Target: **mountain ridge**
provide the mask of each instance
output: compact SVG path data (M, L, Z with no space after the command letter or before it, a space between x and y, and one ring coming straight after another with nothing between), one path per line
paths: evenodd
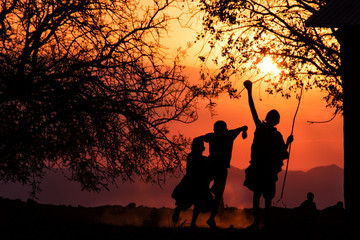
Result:
M127 182L123 183L117 182L118 187L110 186L110 191L105 191L98 193L82 191L79 183L69 181L63 177L60 171L47 173L41 186L42 190L38 196L38 203L65 205L70 205L75 206L79 205L90 207L105 205L127 205L130 203L152 207L174 207L174 201L171 197L171 194L176 185L180 182L181 178L170 177L162 187L151 184L146 184L142 182L131 183ZM322 209L334 205L339 201L343 201L343 169L335 165L315 167L306 171L289 171L287 177L283 199L280 200L287 207L293 208L298 206L305 200L307 192L314 192L318 209ZM224 201L227 206L241 208L250 208L252 204L252 192L242 185L245 177L244 170L232 166L229 170L227 185L224 194ZM30 187L15 183L2 183L0 186L0 196L15 199L26 200L29 196ZM274 204L278 201L280 197L284 174L284 169L279 175L279 180L277 183L277 192L273 202Z

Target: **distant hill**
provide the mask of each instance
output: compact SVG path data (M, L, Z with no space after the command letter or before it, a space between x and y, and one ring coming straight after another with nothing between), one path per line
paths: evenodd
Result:
M89 207L107 205L121 205L125 206L131 203L152 207L174 207L174 200L170 197L173 189L180 180L179 178L171 178L167 180L166 184L161 187L157 185L146 184L141 182L131 183L118 183L118 187L111 186L109 191L97 193L81 191L79 183L71 182L64 178L60 172L48 172L41 186L42 190L38 197L38 203L79 206L78 205ZM335 204L339 201L343 201L343 170L334 164L329 166L317 167L305 172L301 171L289 171L287 178L283 200L277 206L284 207L283 203L290 208L297 207L305 200L307 192L312 191L315 195L315 199L318 209L322 209ZM252 201L252 192L243 186L244 176L244 170L233 167L229 169L228 181L224 195L224 201L226 205L239 208L250 208ZM5 198L27 200L30 188L16 183L9 183L7 184L0 184L0 196ZM279 174L279 180L277 186L277 195L273 201L276 203L280 195L284 171Z
M277 206L282 207L286 204L286 206L291 208L299 206L306 198L306 193L312 191L315 195L315 199L318 209L322 209L334 205L339 201L343 201L343 169L335 165L317 167L305 172L303 171L288 171L282 202L280 200ZM229 174L228 183L224 197L225 201L229 206L244 207L250 207L252 204L252 192L245 188L242 184L244 180L244 171L236 168L231 168ZM283 183L284 171L279 174L279 180L277 183L277 189L273 204L274 204L279 200Z

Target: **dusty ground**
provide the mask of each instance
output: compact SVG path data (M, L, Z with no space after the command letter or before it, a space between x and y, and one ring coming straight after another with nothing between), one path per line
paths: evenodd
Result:
M17 200L0 199L0 239L59 239L63 240L76 239L115 239L128 240L145 239L172 240L183 239L187 240L198 239L210 240L215 239L219 240L224 239L292 239L360 239L360 226L351 226L345 225L344 212L331 210L318 211L310 216L302 213L295 209L273 208L272 226L269 230L252 231L245 228L252 222L252 209L245 209L227 208L220 211L217 221L220 228L215 230L207 228L205 221L209 215L204 214L198 220L198 228L194 229L187 227L191 217L191 210L182 214L180 224L175 226L170 222L173 209L165 208L154 208L129 206L125 207L117 206L106 206L91 208L47 205L43 205L32 202L25 203Z

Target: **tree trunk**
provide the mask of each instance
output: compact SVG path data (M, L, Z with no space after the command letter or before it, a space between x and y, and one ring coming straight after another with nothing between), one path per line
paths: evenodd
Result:
M358 200L358 190L360 187L359 177L360 171L360 161L357 150L360 146L359 136L360 130L359 118L360 114L360 63L360 27L342 27L339 31L340 36L339 37L341 49L342 81L343 88L344 124L344 191L345 207L347 214L348 220L353 224L359 221L360 212Z

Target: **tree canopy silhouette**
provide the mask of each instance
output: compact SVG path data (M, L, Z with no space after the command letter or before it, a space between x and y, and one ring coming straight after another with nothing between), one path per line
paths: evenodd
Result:
M175 1L148 1L144 2L119 0L54 0L48 1L14 0L1 2L0 15L0 140L0 180L5 181L18 181L25 184L31 184L35 193L46 169L61 168L70 168L71 174L70 179L81 183L83 188L89 190L99 190L116 179L131 180L136 174L146 181L163 180L165 174L174 172L180 165L188 140L180 134L170 136L167 124L174 121L190 123L197 118L195 107L196 88L181 74L182 70L178 59L168 59L159 39L166 33L170 18L165 12Z
M211 59L220 68L219 73L209 79L206 74L202 75L210 88L216 94L221 91L227 90L231 96L237 97L239 92L230 80L233 75L238 74L242 77L255 68L256 64L266 57L270 56L281 71L277 76L268 76L264 78L268 85L267 92L272 93L280 93L285 97L289 97L291 92L304 85L306 89L317 87L327 93L326 100L329 106L335 108L335 113L341 113L343 98L340 75L340 47L337 39L336 29L312 28L305 26L305 21L322 6L326 4L327 0L229 0L225 1L217 0L200 0L199 6L203 15L204 30L198 35L198 39L206 39L211 51L203 53L199 59L205 63Z

